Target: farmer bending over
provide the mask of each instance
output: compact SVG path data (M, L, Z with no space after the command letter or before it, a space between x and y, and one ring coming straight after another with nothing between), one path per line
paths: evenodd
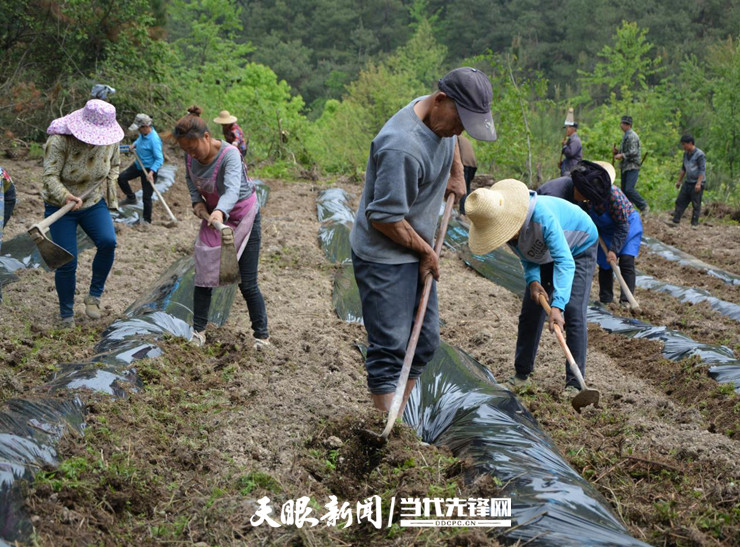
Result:
M458 68L444 76L433 94L415 99L389 119L372 142L367 166L365 185L350 238L355 277L359 288L365 327L368 333L367 380L375 408L388 411L400 374L426 274L431 273L436 281L439 276L439 263L433 248L433 240L442 198L451 192L459 199L466 190L455 137L465 129L475 139L493 141L496 137L490 111L492 89L488 76L472 68ZM433 284L423 325L400 412L424 366L432 357L439 344L439 329L436 288Z
M618 261L620 270L629 289L634 295L636 274L635 269L635 259L639 252L643 230L640 214L621 190L613 184L616 174L613 165L600 161L594 162L582 161L573 170L569 176L549 181L538 188L537 194L559 197L578 204L589 214L608 250L607 256L599 246L597 256L597 262L599 266L599 298L602 303L609 303L613 301L613 274L610 261ZM624 292L620 297L620 303L626 304L628 300Z
M545 314L539 303L539 296L552 297L549 327L552 331L555 323L565 328L567 344L584 377L587 346L587 332L586 313L594 269L598 236L596 227L587 214L577 206L559 198L548 196L539 196L520 181L508 179L497 182L489 189L478 189L469 196L466 205L467 215L471 222L468 246L474 254L486 254L506 243L521 258L527 286L520 313L515 356L515 374L508 382L515 386L526 385L533 370ZM577 380L566 364L566 395L573 395L579 391Z
M189 114L179 120L172 135L186 154L186 180L190 194L194 213L199 218L204 218L194 247L195 269L193 343L199 347L206 343L205 333L211 300L212 288L219 286L219 275L221 244L221 233L210 225L214 220L223 223L234 229L234 242L237 252L240 275L239 288L246 302L253 332L255 350L270 346L266 308L257 280L258 265L261 240L261 215L253 182L247 176L246 168L237 149L225 141L213 138L200 115L203 109L194 105L188 109Z

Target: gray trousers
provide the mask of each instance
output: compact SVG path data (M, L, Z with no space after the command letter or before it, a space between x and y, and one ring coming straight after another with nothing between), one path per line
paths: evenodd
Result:
M587 310L596 261L597 243L574 258L576 268L570 298L564 310L565 327L567 344L584 377L588 338L587 327ZM532 373L540 339L546 316L542 307L531 299L528 287L526 288L519 319L515 358L515 367L516 373L523 376ZM554 263L540 265L541 283L551 297L553 288L552 280ZM570 371L566 362L566 386L580 387L577 380Z
M364 261L352 252L355 278L359 289L362 305L363 319L368 336L368 347L366 359L367 383L371 394L386 394L395 391L402 367L416 312L424 285L419 278L419 263L391 265ZM409 375L410 379L419 378L425 365L431 360L440 343L438 308L435 280L432 287L426 313Z
M676 200L673 218L673 223L679 223L681 218L690 202L693 208L692 212L691 225L698 226L701 209L701 203L704 190L703 184L699 192L695 192L695 182L688 183L684 182L681 186Z

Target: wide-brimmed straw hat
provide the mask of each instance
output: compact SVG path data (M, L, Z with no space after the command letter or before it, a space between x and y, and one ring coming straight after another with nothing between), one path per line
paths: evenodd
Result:
M469 246L472 252L479 255L488 253L504 244L514 236L521 228L527 216L530 198L528 188L523 182L513 179L505 179L496 183L490 188L482 188L475 191L466 198L465 205L466 215L471 222L469 233Z
M227 110L224 110L219 113L219 116L213 119L213 123L224 124L231 124L236 122L237 118L229 113Z
M90 99L83 108L73 112L64 118L67 126L72 135L81 141L93 145L109 145L121 141L125 133L116 120L116 109L112 104L98 99Z
M616 174L614 166L610 163L602 161L594 161L594 163L600 166L608 172L612 185L616 179Z

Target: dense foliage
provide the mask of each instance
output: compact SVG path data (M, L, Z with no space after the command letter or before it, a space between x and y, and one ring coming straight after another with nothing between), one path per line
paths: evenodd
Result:
M534 186L556 175L563 120L568 107L575 107L586 157L609 160L612 145L622 138L618 123L622 114L632 114L647 156L639 183L652 204L669 208L675 195L673 188L680 166L679 136L690 131L708 157L708 186L710 197L738 201L740 96L740 47L732 35L740 21L740 2L623 3L617 7L604 1L486 0L447 1L427 0L290 0L245 2L237 0L120 0L114 4L91 0L0 0L0 127L4 131L3 149L43 141L49 120L83 105L94 82L108 83L118 89L113 99L124 126L139 110L151 113L160 132L167 132L190 104L200 104L208 121L224 108L236 115L249 140L249 161L265 173L347 174L361 179L371 139L389 116L413 98L433 90L437 78L452 67L468 63L489 73L494 87L494 115L500 139L496 144L475 143L481 170L499 178L512 175Z

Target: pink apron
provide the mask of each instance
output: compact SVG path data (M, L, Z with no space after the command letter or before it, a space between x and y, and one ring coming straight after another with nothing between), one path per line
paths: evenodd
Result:
M221 236L220 231L208 225L207 221L203 220L200 229L194 248L195 272L194 286L205 287L219 287L220 256L221 250ZM231 227L234 231L235 246L237 250L237 257L240 258L247 244L258 208L256 191L250 197L239 201L235 205L224 224ZM207 210L210 214L216 207L220 197L217 191L216 181L223 156L227 149L232 146L223 141L223 145L216 162L212 176L207 178L195 177L191 169L191 156L187 157L187 167L191 180L205 201Z

